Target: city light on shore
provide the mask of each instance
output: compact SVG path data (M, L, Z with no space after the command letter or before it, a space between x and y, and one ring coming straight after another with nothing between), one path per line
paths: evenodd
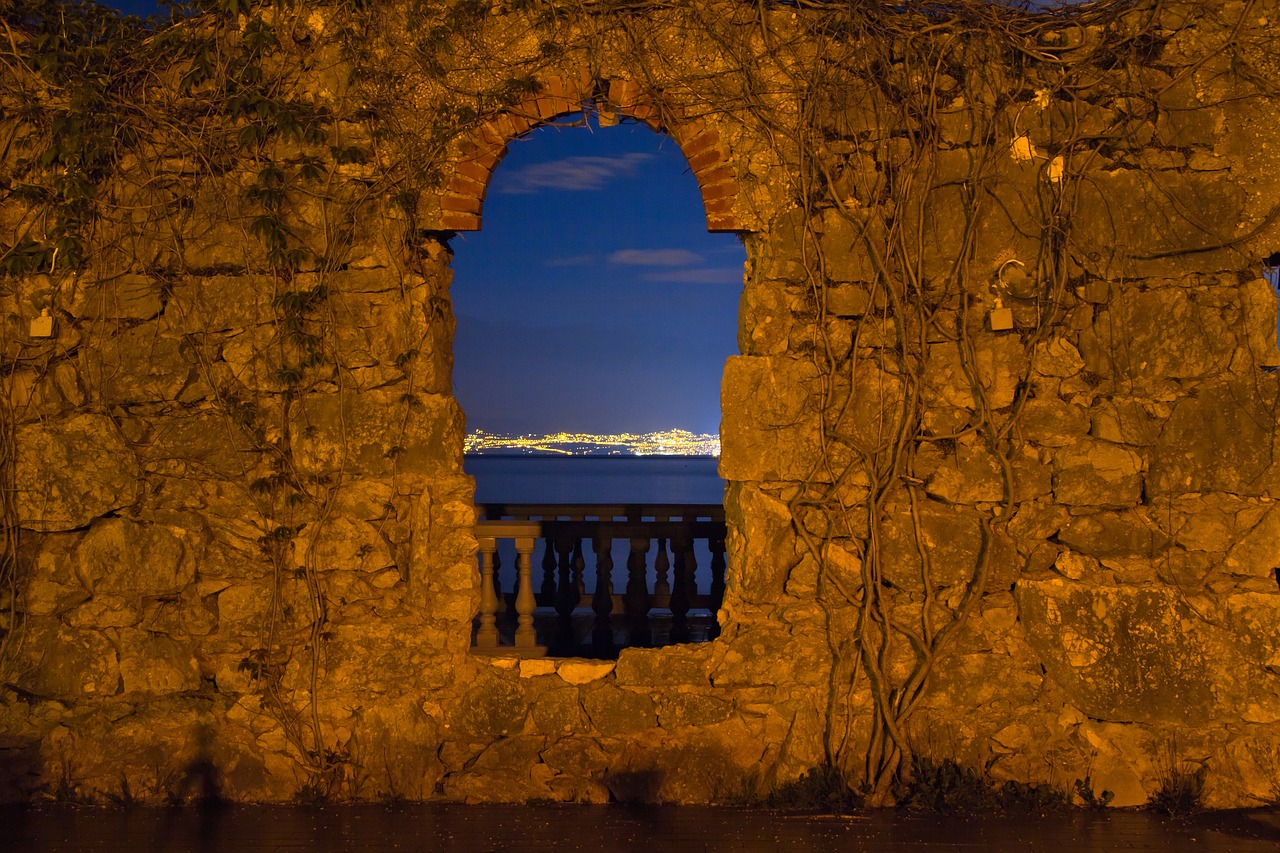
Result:
M476 430L465 437L464 451L468 454L538 454L572 456L683 456L718 457L720 453L720 440L717 434L697 434L679 428L642 434L596 434L560 432L542 435L530 434L512 435Z

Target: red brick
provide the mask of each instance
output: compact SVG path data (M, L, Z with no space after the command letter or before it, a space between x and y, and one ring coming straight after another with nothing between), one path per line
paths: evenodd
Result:
M620 108L625 110L629 107L642 101L642 90L638 83L632 80L624 80L616 79L610 81L608 95L609 100Z
M505 139L509 140L522 134L529 130L530 122L524 118L510 113L504 113L492 119L489 123L495 130L503 134Z
M723 161L723 154L718 148L713 148L688 159L689 168L695 172L701 172Z
M705 122L700 119L695 119L689 122L677 123L673 126L673 135L682 146L702 135L707 128ZM673 112L673 116L678 116L681 110L677 110Z
M709 169L695 170L695 175L699 185L705 188L726 182L731 183L736 180L736 176L733 170L730 166L725 165L714 169Z
M707 230L715 232L724 231L737 231L744 230L736 218L731 216L707 216Z
M623 109L623 113L636 120L645 121L652 117L656 116L658 112L657 107L651 102L645 101Z
M686 157L690 158L715 146L719 143L720 138L718 132L714 130L709 130L681 145Z
M473 137L463 141L460 146L460 151L463 161L469 161L484 169L491 171L501 159L505 152L505 145L482 142Z
M487 185L492 174L492 169L474 160L462 160L455 164L455 174L464 176L483 185Z
M444 213L439 221L441 230L464 231L478 231L481 227L481 220L479 216L461 213Z
M548 95L544 94L538 96L533 103L537 115L542 119L548 119L554 117L557 113L557 105L555 99Z
M465 175L455 173L447 188L448 192L459 196L483 199L486 191L486 184L475 180Z
M732 211L735 202L733 196L725 196L703 204L706 212L709 216L713 214L726 214Z
M736 184L732 183L722 183L702 189L702 194L704 203L722 198L736 196L739 190Z
M481 203L480 199L473 197L446 196L441 199L441 208L445 211L479 214L481 210Z

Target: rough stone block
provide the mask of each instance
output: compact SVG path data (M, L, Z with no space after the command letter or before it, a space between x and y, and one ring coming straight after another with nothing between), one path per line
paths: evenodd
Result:
M54 619L28 619L25 628L25 642L19 650L20 656L15 683L20 689L38 697L67 701L116 695L120 688L120 671L115 644L101 631L81 630L58 624Z
M1101 376L1112 378L1126 388L1153 389L1170 379L1198 379L1220 374L1229 364L1235 344L1235 322L1203 295L1178 286L1144 291L1118 287L1107 308L1096 312L1093 327L1081 334L1081 350L1088 369Z
M85 536L75 552L77 574L85 587L94 593L151 596L164 596L178 594L195 579L195 569L192 556L180 538L163 526L133 522L120 518L107 518L96 522Z
M632 734L657 726L657 720L654 702L648 695L620 688L611 684L604 684L588 690L582 695L582 703L595 727L606 737Z
M81 414L62 421L20 426L16 433L17 462L15 466L16 502L20 526L34 530L67 530L87 526L92 519L133 503L138 493L138 466L132 451L123 441L114 422L103 415Z
M1108 506L1125 507L1137 504L1142 495L1142 458L1135 452L1123 446L1095 440L1084 440L1074 445L1056 450L1054 458L1054 494L1058 501L1069 506Z
M462 414L454 398L437 395L420 395L409 401L393 390L306 395L299 400L293 415L296 461L300 470L315 474L340 472L385 475L394 471L427 475L451 475L461 471L464 423Z
M199 668L189 645L165 636L141 630L127 629L119 633L119 666L124 694L161 695L196 690L201 684Z
M1084 586L1062 579L1018 582L1016 589L1020 618L1028 640L1052 679L1065 690L1069 701L1092 718L1114 722L1173 722L1199 725L1213 719L1216 712L1212 673L1224 663L1207 641L1205 627L1179 594L1171 590Z
M1271 387L1260 396L1253 381L1202 386L1195 397L1186 397L1177 402L1152 451L1147 490L1154 495L1162 495L1220 491L1245 495L1257 495L1275 491L1280 485L1280 468L1273 453L1275 425L1274 416L1275 382L1271 379Z
M819 461L818 371L812 362L803 359L732 357L727 361L722 386L722 411L720 475L726 479L740 481L803 480L814 472Z

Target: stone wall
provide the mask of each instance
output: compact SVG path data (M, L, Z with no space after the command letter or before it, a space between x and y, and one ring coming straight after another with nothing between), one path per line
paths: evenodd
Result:
M1144 803L1173 767L1204 769L1210 805L1269 802L1280 779L1280 469L1276 461L1276 303L1261 262L1280 247L1280 149L1274 139L1275 4L1105 3L1042 18L963 3L927 31L915 11L774 9L707 2L635 14L576 4L389 6L369 13L329 6L189 21L174 38L209 45L224 70L189 82L200 55L179 50L151 90L137 140L94 185L98 204L84 264L11 270L3 284L12 593L0 696L0 788L6 797L177 798L193 795L215 766L223 795L251 801L300 797L712 801L759 794L830 762L884 803L917 756L952 758L1001 778L1112 790L1115 806ZM473 657L468 648L478 597L471 481L461 470L464 416L451 394L450 237L479 227L487 183L508 142L542 122L585 109L650 124L679 143L703 191L709 229L740 232L747 247L738 344L721 386L729 561L721 637L710 644L624 651L616 662ZM2 213L12 233L52 242L32 196L9 192ZM75 111L33 71L5 96L43 85L51 110ZM6 155L11 184L40 182L16 147ZM246 65L270 82L270 107L245 109L256 89ZM52 309L54 337L28 334L42 307Z

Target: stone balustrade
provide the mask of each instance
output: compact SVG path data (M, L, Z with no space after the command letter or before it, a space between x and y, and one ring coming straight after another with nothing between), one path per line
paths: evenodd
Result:
M473 645L475 652L612 658L623 647L651 647L711 640L719 633L716 615L724 595L726 525L721 505L581 505L485 504L477 507L476 527L482 592ZM515 566L504 571L504 549ZM621 561L625 567L625 578L614 567ZM626 553L622 561L615 559L615 548Z

